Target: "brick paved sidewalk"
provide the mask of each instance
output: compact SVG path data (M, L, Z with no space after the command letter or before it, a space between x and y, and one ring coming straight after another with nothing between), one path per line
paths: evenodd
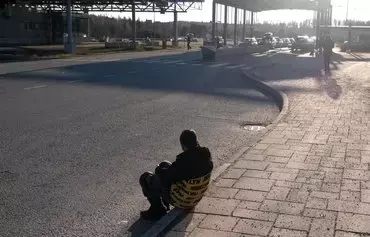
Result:
M370 68L367 62L352 61L352 57L346 56L335 63L332 76L326 77L320 73L321 62L314 59L297 59L266 69L257 70L258 74L273 86L283 91L288 95L290 106L288 115L281 121L254 146L244 154L220 176L212 186L205 197L192 213L170 231L166 236L189 236L193 237L206 236L216 237L237 236L324 237L351 237L370 236L370 131L368 127L370 106Z

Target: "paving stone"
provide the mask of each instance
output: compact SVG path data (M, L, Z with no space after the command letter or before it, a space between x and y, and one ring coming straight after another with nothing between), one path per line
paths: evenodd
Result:
M342 178L341 190L358 191L360 191L360 182L359 180L343 179Z
M238 209L238 208L234 210L233 215L233 216L237 217L241 217L243 218L261 220L274 222L276 220L277 216L277 214L275 213L259 211L255 210L243 209Z
M267 192L256 191L250 190L241 190L235 195L235 199L245 200L250 201L261 202L266 199L267 193Z
M263 144L285 144L287 140L288 139L282 138L272 138L268 137L264 139L260 142Z
M256 149L265 150L266 149L271 145L267 144L264 144L260 143L258 144L253 148Z
M320 219L313 219L310 230L309 235L309 237L318 237L316 236L325 237L332 237L334 236L335 226L335 220L333 219L324 219L326 220Z
M272 229L269 235L271 237L306 237L307 235L307 233L303 231L292 230L288 229L276 228L272 228Z
M319 183L315 183L317 184L303 184L302 187L301 191L303 191L311 193L313 191L320 191L321 189L321 184Z
M310 194L310 192L304 190L298 189L291 189L286 200L291 202L304 203L305 203L308 198Z
M290 162L304 162L307 157L308 153L302 153L294 152L294 153L290 159Z
M341 188L340 184L334 183L323 183L321 189L321 191L328 192L340 192L340 186Z
M300 169L307 170L317 170L318 168L318 164L311 164L299 162L288 162L286 166L288 168Z
M314 155L310 155L308 156L307 156L305 161L303 162L308 163L319 164L322 158L321 156Z
M317 218L326 219L335 220L337 216L337 213L333 211L322 210L316 209L306 208L303 213L303 216L311 217L313 218Z
M193 213L189 213L182 221L175 225L172 229L173 231L184 232L189 232L193 231L206 216L205 214Z
M370 181L360 181L359 180L361 189L370 189Z
M350 191L344 190L342 191L341 191L340 195L340 199L344 201L356 202L360 202L361 200L361 193L356 191Z
M290 190L290 188L282 187L272 187L272 188L268 194L267 197L267 199L281 200L285 200Z
M303 211L304 207L304 204L298 203L289 202L281 201L269 200L265 200L260 207L260 210L263 211L267 211L279 213L290 214L294 214L298 215L299 214Z
M313 191L310 196L312 197L328 199L339 199L339 193L325 192L317 191Z
M298 177L312 178L317 179L324 179L325 175L325 172L324 171L320 171L304 170L300 170L298 174Z
M333 183L340 183L342 178L342 172L326 172L326 176L325 177L324 182Z
M361 192L361 202L363 202L370 203L370 190L368 189L362 189Z
M247 201L243 201L236 207L239 209L249 209L258 210L261 204L260 202Z
M272 172L271 177L270 175L270 179L282 180L289 181L294 181L297 176L297 174L295 173L288 173L276 172Z
M262 221L258 220L245 219L241 219L234 228L233 231L235 232L246 233L244 234L258 235L267 236L267 235L270 231L273 225L273 222Z
M265 150L264 154L270 156L274 156L285 157L289 158L292 156L293 152L294 151L289 150L286 150L278 149L269 148Z
M244 155L241 158L241 160L248 160L261 161L265 160L266 156L265 155L257 154L248 153ZM265 150L261 150L262 153Z
M237 179L241 177L242 175L246 170L247 169L228 169L222 176L222 178Z
M338 231L335 232L335 237L369 237L367 236L363 236L365 235L350 232Z
M234 164L233 168L249 169L258 170L265 170L268 164L266 162L262 161L253 161L239 160Z
M256 237L256 236L240 234L240 233L229 232L223 231L207 229L197 228L188 236L191 237L204 237L208 236L215 237Z
M298 189L302 187L302 183L293 182L285 181L277 180L275 184L276 186L287 187L291 188Z
M370 203L356 202L349 202L347 201L330 199L328 202L328 210L344 212L350 212L354 213L370 215Z
M306 204L306 208L311 208L322 209L326 209L327 207L328 200L327 199L317 198L310 197L310 199L309 197Z
M212 197L223 198L230 199L228 198L233 198L235 195L239 190L240 189L230 188L225 188L221 187L211 186L207 191L205 196Z
M195 208L195 212L198 213L214 214L225 215L230 215L240 202L239 200L229 199L214 198L208 197L203 197L203 198Z
M277 219L274 225L274 227L287 228L285 229L301 230L308 231L310 227L311 222L311 218L299 216L289 215L284 214L280 214Z
M346 231L359 233L363 233L370 234L370 216L366 215L361 215L349 213L343 213L339 212L336 225L336 229Z
M273 180L263 179L256 178L242 177L235 183L234 187L237 188L253 190L260 191L269 191L274 183L274 181Z
M275 163L270 163L267 169L267 171L275 172L288 173L298 174L299 170L300 169L296 169L284 168L285 164Z
M207 215L204 220L203 220L199 226L201 228L213 229L218 230L228 231L232 231L232 230L238 221L240 219L233 217L227 216L211 215Z
M242 175L248 177L263 178L267 179L271 174L271 172L256 170L248 170Z
M234 179L225 179L221 178L217 180L214 184L215 186L222 187L232 187L235 183L238 180Z
M273 156L267 156L266 161L280 163L287 163L290 159L289 157L285 157Z
M359 170L344 169L343 178L353 179L358 180L368 180L370 179L370 175L369 171Z

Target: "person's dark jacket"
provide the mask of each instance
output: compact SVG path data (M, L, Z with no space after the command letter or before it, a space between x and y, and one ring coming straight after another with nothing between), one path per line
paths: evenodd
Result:
M168 182L173 183L180 181L198 178L205 175L209 173L213 170L213 164L210 152L208 148L199 146L194 148L187 150L178 155L176 159L171 165L168 170Z
M334 44L333 40L329 39L325 39L327 40L324 40L323 45L324 53L328 54L332 54L332 49L334 48Z

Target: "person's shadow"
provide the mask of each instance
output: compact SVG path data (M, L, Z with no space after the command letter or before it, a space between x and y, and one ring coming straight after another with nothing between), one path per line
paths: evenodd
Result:
M329 71L326 71L324 77L323 86L325 91L329 97L336 100L337 98L338 100L342 93L342 89L341 86L338 85L336 80L330 76L332 76L330 69Z
M139 219L128 228L130 229L125 230L116 237L139 237L144 235L147 231L148 230L155 225L155 222L146 221L140 218L141 219Z

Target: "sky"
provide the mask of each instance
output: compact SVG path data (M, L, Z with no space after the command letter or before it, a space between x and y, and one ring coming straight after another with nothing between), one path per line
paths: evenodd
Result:
M266 11L257 14L257 22L262 22L266 21L271 22L277 22L302 21L308 19L312 19L314 15L313 11L295 10L280 10L276 11ZM207 22L211 21L212 15L212 0L205 0L201 10L190 10L186 13L178 13L178 21L200 21ZM370 20L370 14L368 13L370 9L370 0L349 0L348 18L355 20ZM173 21L173 13L159 14L161 13L136 13L136 17L142 20L152 20L168 22L169 21ZM332 0L333 10L333 19L339 19L343 20L346 18L347 0ZM105 13L92 13L94 14L105 15L113 17L123 17L130 18L132 13L111 13L107 12ZM218 19L215 21L219 21L223 18L222 14L216 14ZM230 19L234 19L233 15L235 11L231 10ZM239 19L242 19L241 11ZM219 11L223 13L223 10Z

